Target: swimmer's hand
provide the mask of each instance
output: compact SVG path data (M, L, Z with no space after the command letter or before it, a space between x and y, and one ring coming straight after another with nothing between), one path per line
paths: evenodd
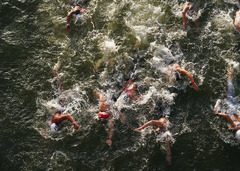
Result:
M140 126L139 128L137 128L133 131L137 132L142 129Z
M81 128L74 122L73 125L74 125L74 129L76 129L77 130Z
M197 92L198 88L198 87L195 82L194 84L193 82L192 86Z
M110 146L112 145L112 143L111 139L109 139L105 142Z
M66 30L68 34L69 33L71 32L70 24L67 24Z

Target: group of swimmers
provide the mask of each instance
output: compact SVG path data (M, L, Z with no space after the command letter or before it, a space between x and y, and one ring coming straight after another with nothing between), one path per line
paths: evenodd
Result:
M110 105L106 101L103 94L97 92L94 94L99 100L99 109L98 118L102 120L108 120L108 124L109 128L108 133L108 137L106 142L110 147L112 144L112 139L114 128L114 120ZM125 123L125 116L121 112L121 106L120 108L121 101L128 102L131 100L142 100L142 97L138 97L136 90L137 88L137 84L130 80L126 82L123 90L119 94L116 100L115 107L119 113L119 118L122 123ZM63 114L63 111L59 110L52 115L51 122L50 130L54 132L58 131L58 126L61 122L65 120L69 120L73 125L74 129L78 130L80 127L74 120L72 116L68 114ZM197 91L198 87L194 80L192 75L187 71L183 69L177 63L173 63L168 69L170 76L174 77L176 81L180 80L183 75L188 77L192 85L193 89ZM158 120L152 120L135 129L136 132L140 131L149 126L153 125L157 127L155 131L160 135L164 134L167 130L168 121L166 117L162 117ZM236 136L237 138L240 137L240 120L237 114L230 115L221 113L218 113L217 109L218 105L214 106L214 113L218 116L222 116L226 118L230 124L233 129L238 130ZM75 7L67 16L67 32L71 32L70 21L71 23L71 18L74 14L76 17L76 21L81 20L84 13L84 10L81 1L75 3ZM187 26L186 16L191 19L193 18L193 15L196 15L194 0L187 0L186 4L182 12L182 16L185 30ZM232 78L233 70L229 69L228 72L229 76L228 83L228 100L233 106L233 93ZM52 74L55 80L56 87L62 91L62 85L58 74L58 70L60 66L60 63L57 63L53 69ZM170 165L171 162L171 153L169 140L166 137L165 141L168 155L167 160ZM235 27L240 30L239 24L240 20L240 12L237 12L237 16L234 23ZM199 25L199 21L196 19L194 21L197 26ZM59 102L62 104L64 102Z
M228 81L227 100L226 104L228 105L228 110L231 111L229 114L219 113L218 112L217 108L219 108L220 101L219 99L214 107L214 114L218 116L222 116L222 117L226 118L232 129L237 130L236 135L236 137L239 141L240 139L240 119L236 113L236 105L235 105L233 96L234 94L234 88L232 80L233 76L233 72L234 72L233 68L227 68L228 76ZM194 21L197 27L199 24L199 23L198 19L191 17L195 15L197 15L197 6L195 2L194 4L194 0L187 0L186 4L182 12L182 16L183 20L184 28L187 29L187 25L186 16L190 19ZM233 23L238 32L240 32L240 10L238 11L237 10L236 15ZM240 9L240 0L237 0L237 5L239 9Z
M128 80L125 84L123 89L116 98L115 101L116 103L112 107L118 110L120 120L124 125L125 121L125 117L121 110L122 109L121 104L126 103L130 101L142 100L144 98L138 96L136 91L137 87L137 84L131 80ZM112 145L112 139L114 128L114 120L110 105L106 101L103 94L96 92L94 94L99 100L99 109L98 118L101 120L108 120L108 127L109 125L108 135L106 143L110 146ZM65 113L61 110L57 110L52 116L50 130L53 132L57 132L60 123L65 120L69 120L73 125L74 129L78 130L80 128L74 120L71 115L67 114L62 114ZM180 80L183 75L187 76L191 82L192 86L195 90L198 90L198 87L194 81L193 76L187 71L183 69L177 64L173 64L168 68L170 76L175 78L176 81ZM167 118L163 117L158 120L152 120L137 128L133 131L139 131L151 125L153 125L157 127L156 131L159 136L163 135L167 130ZM54 80L54 85L60 92L62 94L63 89L58 72L60 66L60 61L52 68L52 73ZM169 140L166 137L165 141L167 149L167 153L168 155L167 160L170 165L171 161L171 153ZM63 108L64 99L60 99L59 103Z
M183 21L184 29L187 30L187 18L192 21L198 26L200 25L198 18L199 16L198 9L198 5L195 1L197 0L186 0L186 3L183 9L182 13L182 17ZM83 15L85 12L85 11L82 4L82 0L79 1L75 0L74 4L74 7L72 11L68 13L67 18L67 25L66 30L68 33L72 31L71 30L70 24L72 16L75 16L75 23L78 22L82 21L83 17ZM233 23L236 29L240 32L240 10L236 12L236 15ZM238 1L237 4L240 9L240 0L236 0Z

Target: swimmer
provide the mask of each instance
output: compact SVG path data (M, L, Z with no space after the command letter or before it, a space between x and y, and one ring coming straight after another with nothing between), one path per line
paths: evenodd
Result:
M136 88L137 90L137 85L132 81L130 80L126 82L123 90L119 93L120 95L124 94L125 95L124 98L126 102L127 100L125 99L137 100L141 100L142 98L143 97L138 97L137 95Z
M182 12L182 17L185 31L187 28L187 22L186 18L193 20L192 17L192 16L196 15L197 12L196 7L196 3L194 3L194 0L186 0L186 4ZM196 26L199 26L199 21L197 20L193 21L195 22Z
M72 116L68 114L62 115L61 116L62 112L61 110L60 110L56 112L52 115L51 120L51 124L50 129L53 133L54 132L58 131L58 127L61 122L65 120L68 120L73 124L74 128L74 129L78 130L80 128L75 122ZM62 85L59 79L58 72L59 67L60 69L60 62L58 62L54 67L52 70L52 74L55 79L56 77L56 85L58 89L59 87L61 92L63 90ZM60 102L61 106L63 106L63 98Z
M161 118L158 120L152 120L146 123L140 127L135 129L134 131L137 132L147 127L152 125L157 126L157 129L154 130L156 131L158 135L162 136L166 131L167 127L167 119L165 118ZM168 139L166 137L165 141L167 149L167 160L169 165L171 165L171 152L170 143Z
M197 92L198 88L198 87L194 81L193 76L187 71L183 69L181 69L181 67L177 64L172 64L171 73L172 76L174 74L176 81L179 81L181 79L181 75L186 75L190 80L192 84L192 86Z
M84 10L82 5L81 2L80 0L80 2L76 2L75 5L74 9L67 15L67 26L66 30L68 33L71 32L70 24L71 18L74 14L76 16L76 20L75 23L81 20L82 18L83 13L84 15Z
M228 122L233 130L237 130L236 134L236 138L240 141L240 119L236 113L229 114L219 113L218 114L217 107L217 103L214 107L214 114L217 116L221 116L227 119ZM227 92L227 101L230 108L234 107L235 106L233 98L234 94L234 89L232 81L233 75L233 70L232 68L228 68L227 70L228 74L227 87L228 87Z
M117 102L113 105L117 107L119 114L120 112L119 116L120 120L124 125L125 121L123 114L122 115L121 110L123 103L127 103L131 100L135 100L134 101L138 100L142 100L142 97L138 97L137 92L136 93L137 85L132 81L130 80L126 82L123 90L119 93L118 98L116 101Z
M234 21L234 25L235 27L238 31L240 34L240 10L236 12L236 16Z
M50 130L53 132L59 131L58 130L58 126L62 121L67 120L68 120L73 124L74 128L74 129L78 130L80 128L75 122L72 116L68 114L62 115L61 116L62 112L63 111L58 111L56 112L52 115L51 122Z
M100 103L99 101L99 108L100 112L98 114L98 118L101 119L107 119L108 121L109 131L109 135L106 142L110 147L112 144L112 139L114 128L114 124L113 117L110 111L110 107L107 103L106 105L104 97L102 94L96 94L96 95L99 99Z

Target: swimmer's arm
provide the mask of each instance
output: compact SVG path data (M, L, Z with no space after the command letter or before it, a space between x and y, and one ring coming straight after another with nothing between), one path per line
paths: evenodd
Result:
M67 15L67 24L70 24L71 18L73 14L74 14L76 10L72 11Z
M104 96L101 94L97 94L95 95L99 98L100 102L105 102Z
M220 113L215 113L217 116L228 117L229 115L228 114Z
M235 127L237 127L234 123L230 116L228 114L220 113L215 114L218 116L221 116L227 119L232 129L238 129Z
M109 133L108 140L106 142L110 147L112 144L112 140L111 140L113 135L114 127L114 123L112 115L109 115L108 123L109 125Z
M189 8L188 5L183 9L182 14L183 21L184 27L184 29L187 30L187 24L186 17L186 13Z
M151 125L157 125L157 121L158 123L159 121L152 120L146 123L140 127L135 129L134 131L136 131L136 132L147 127Z
M80 128L75 122L72 116L68 114L64 114L66 115L61 115L57 117L54 118L55 122L55 123L59 123L65 120L69 120L73 125L75 129L79 129Z
M177 71L184 75L186 75L190 80L194 89L197 90L198 90L198 87L194 81L193 76L187 71L183 69L179 69L178 67Z
M68 114L64 114L66 115L60 115L56 117L54 118L56 119L54 119L56 123L59 123L65 120L69 120L72 124L74 121L74 120L72 116Z
M194 81L193 76L187 71L186 70L177 68L177 71L182 74L187 76L190 80L191 82Z
M189 7L190 6L186 5L182 12L182 14L183 22L186 23L186 13L188 9L189 11Z

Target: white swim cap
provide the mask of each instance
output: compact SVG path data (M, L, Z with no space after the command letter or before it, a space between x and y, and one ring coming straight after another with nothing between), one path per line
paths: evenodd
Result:
M53 132L57 132L58 131L58 127L56 123L52 123L50 127L50 130Z
M75 23L82 21L83 17L83 15L81 14L77 14L79 15L76 15Z
M217 108L218 108L221 102L221 101L222 100L218 99L214 107Z
M240 140L240 131L239 129L236 133L236 138L239 142Z
M123 98L124 102L128 103L129 101L129 96L126 92L123 96Z

